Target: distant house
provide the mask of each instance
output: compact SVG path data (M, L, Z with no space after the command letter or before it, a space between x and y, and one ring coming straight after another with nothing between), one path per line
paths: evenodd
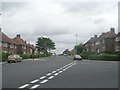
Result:
M63 54L68 55L70 55L70 51L67 49L63 51Z
M36 50L36 47L33 47L35 46L29 43L27 45L27 54L34 54Z
M85 51L92 52L98 52L96 53L103 52L114 52L115 51L114 48L114 43L116 34L115 33L115 29L113 28L111 28L110 31L106 32L107 33L102 33L98 38L97 35L96 35L89 40L84 44L85 48Z
M3 52L11 54L15 54L16 52L16 43L13 41L15 40L13 40L6 35L2 32L1 31L0 29L0 38L1 36L0 44L0 48L2 51Z
M120 52L120 32L116 35L115 40L115 52Z

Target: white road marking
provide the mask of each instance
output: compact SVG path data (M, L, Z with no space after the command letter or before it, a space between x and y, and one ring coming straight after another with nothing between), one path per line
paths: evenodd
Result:
M57 72L55 71L51 72L53 73Z
M54 75L56 76L60 73L56 73Z
M59 73L62 73L64 71L59 71Z
M61 70L63 71L67 70L65 69Z
M46 78L46 76L42 76L42 77L39 78L42 79Z
M49 80L44 80L40 82L42 84L47 82Z
M40 86L41 85L34 85L34 86L29 89L34 89Z
M54 76L51 76L47 79L51 79L55 77Z
M58 72L60 69L57 69Z
M36 79L36 80L29 82L31 83L35 83L39 81L39 79Z
M18 88L21 89L22 89L30 85L28 84L26 84Z
M53 73L48 73L47 76L51 75Z

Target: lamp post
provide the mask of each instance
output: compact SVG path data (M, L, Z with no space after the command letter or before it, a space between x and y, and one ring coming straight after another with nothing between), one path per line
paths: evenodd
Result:
M77 34L75 34L76 38L76 55L77 53Z

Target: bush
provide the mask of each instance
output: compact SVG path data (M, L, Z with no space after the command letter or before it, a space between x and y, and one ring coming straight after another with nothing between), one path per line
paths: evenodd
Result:
M31 55L29 54L20 54L20 55L23 59L27 59L31 58Z
M118 55L114 55L106 54L103 54L99 55L90 55L88 58L88 59L93 60L101 60L114 61L119 61L120 56Z
M8 53L0 52L0 62L2 62L6 61L9 54Z

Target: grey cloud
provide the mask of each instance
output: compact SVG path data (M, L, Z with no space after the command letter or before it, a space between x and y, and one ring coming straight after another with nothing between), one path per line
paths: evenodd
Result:
M68 3L63 3L63 5L65 9L65 11L71 13L69 12L74 13L91 13L95 11L96 11L96 9L102 4L99 2L100 3L96 2L76 2L72 3L70 2L66 2Z
M23 9L24 7L25 6L29 4L29 2L2 2L2 11L5 12L12 10L18 10L22 7Z
M94 20L93 23L96 24L100 24L105 22L106 21L102 18L98 18Z

